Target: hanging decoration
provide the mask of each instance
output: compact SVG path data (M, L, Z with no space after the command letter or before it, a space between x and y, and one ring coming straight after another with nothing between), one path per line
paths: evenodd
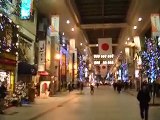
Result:
M0 15L0 53L5 52L12 53L16 55L17 53L18 55L18 46L19 30L19 26L13 23L13 21L5 15L4 16L1 12Z

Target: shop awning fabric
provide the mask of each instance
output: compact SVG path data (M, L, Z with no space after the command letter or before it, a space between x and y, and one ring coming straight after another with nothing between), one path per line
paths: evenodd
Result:
M19 62L18 65L18 74L22 74L31 75L36 75L37 73L37 69L35 65L28 64L27 62Z

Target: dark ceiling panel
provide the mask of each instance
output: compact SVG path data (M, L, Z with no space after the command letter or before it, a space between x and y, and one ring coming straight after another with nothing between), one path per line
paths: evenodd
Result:
M98 50L99 52L98 48L99 47L91 47L92 54L98 54Z
M119 23L126 23L126 19L131 0L74 0L76 6L80 16L80 24L96 24ZM94 29L94 26L93 29L90 29L84 30L88 38L89 42L89 44L98 44L98 38L112 38L112 43L117 44L118 42L119 36L122 29L123 28L118 28L100 29ZM98 47L92 47L91 49L93 54L98 54ZM117 47L113 47L113 53L115 52L116 48Z
M118 40L121 29L120 28L117 28L113 29L98 29L92 30L94 29L88 30L85 31L88 37L90 45L91 44L98 44L98 38L112 38L112 42L116 44L117 42L118 44Z
M81 18L81 22L82 24L103 23L115 23L126 22L126 17L129 6L131 0L75 0L75 3L79 12Z

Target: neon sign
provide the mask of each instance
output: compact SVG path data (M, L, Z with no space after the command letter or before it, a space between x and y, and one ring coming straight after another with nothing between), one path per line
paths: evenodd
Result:
M30 18L31 10L31 4L32 0L21 0L21 5L20 18L23 19L29 19Z

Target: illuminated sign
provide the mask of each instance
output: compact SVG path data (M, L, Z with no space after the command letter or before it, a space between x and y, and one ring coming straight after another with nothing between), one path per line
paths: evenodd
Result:
M20 17L22 19L29 19L30 18L31 10L31 4L32 0L21 0L21 4Z
M97 59L101 59L106 58L111 59L115 56L113 54L105 55L96 55L95 53L94 58Z
M103 62L99 61L94 61L94 65L100 65L102 62L102 64L106 64L110 65L114 64L114 61L101 61Z

